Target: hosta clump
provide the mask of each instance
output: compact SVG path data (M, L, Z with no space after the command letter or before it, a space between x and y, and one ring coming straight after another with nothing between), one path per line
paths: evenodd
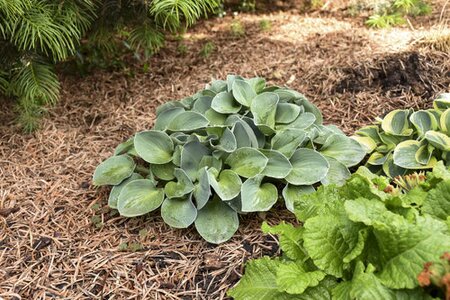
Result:
M370 156L367 161L367 165L372 171L385 174L392 178L399 175L403 175L411 172L415 170L426 169L431 169L440 159L450 164L450 94L442 94L433 103L434 109L422 110L414 112L411 110L396 110L392 111L373 125L367 126L358 130L353 137L363 145Z
M333 183L342 184L350 174L348 167L358 164L366 154L358 142L346 136L336 127L322 125L322 116L319 110L301 94L295 91L274 86L267 86L263 78L244 79L238 76L228 76L226 81L216 80L191 97L167 103L157 109L157 116L153 129L141 132L116 148L115 155L99 165L94 175L94 183L98 185L113 185L108 204L119 211L121 215L129 217L142 215L161 207L161 214L165 222L174 228L184 228L193 224L204 239L215 244L228 240L238 228L238 213L244 213L269 210L282 195L288 209L293 210L293 202L300 194L314 191L313 185L320 183Z
M296 227L290 224L282 223L273 227L263 224L263 231L278 235L283 256L276 258L266 257L249 261L242 279L228 294L237 300L308 299L364 300L435 299L429 289L421 289L428 274L419 277L426 262L438 260L442 253L450 249L450 173L440 161L431 174L427 174L425 180L409 191L392 190L388 189L389 181L386 177L378 177L362 166L341 188L333 185L322 186L314 193L303 195L295 204L295 212L298 219L303 225ZM441 278L438 274L432 274L433 279ZM443 284L439 279L438 283L441 288Z

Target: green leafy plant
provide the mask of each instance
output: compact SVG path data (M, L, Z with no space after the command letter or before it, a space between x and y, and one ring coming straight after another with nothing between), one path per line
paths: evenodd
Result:
M443 94L434 101L434 109L422 110L414 112L411 110L395 110L390 112L382 119L378 119L377 123L359 129L355 134L353 138L361 143L370 155L367 160L366 165L374 172L379 173L383 173L392 178L399 175L403 175L414 170L429 169L433 167L437 161L441 159L448 164L448 154L450 150L450 94Z
M203 0L199 1L187 0L154 0L150 1L138 0L66 0L62 1L50 0L0 0L0 94L17 99L18 121L28 133L38 127L40 118L45 111L45 107L55 103L58 99L60 86L54 67L55 63L66 61L76 56L81 67L100 61L103 56L109 62L118 62L117 56L123 53L119 49L133 50L135 57L145 60L163 46L165 32L169 31L174 32L191 25L207 13L213 11L220 3L216 0Z
M395 0L391 1L376 1L372 3L372 9L374 13L366 22L369 27L384 28L399 25L406 23L405 17L410 16L424 15L431 13L431 7L427 3L422 0Z
M208 58L214 51L216 47L214 43L210 41L208 41L208 42L204 44L200 52L200 55L204 57L204 58Z
M350 175L348 168L358 164L366 154L358 142L348 137L335 127L322 125L322 116L319 110L300 93L286 88L267 86L263 78L245 79L239 76L229 75L226 81L216 80L194 95L178 101L165 103L157 109L157 116L153 130L140 132L116 148L115 155L100 164L95 171L93 180L96 185L113 185L108 204L127 217L142 215L161 207L161 214L165 222L174 228L184 228L193 224L204 239L212 243L220 243L232 237L239 226L238 213L268 211L282 196L288 209L293 210L293 199L300 194L314 191L313 185L320 183L333 183L342 184Z
M259 26L262 31L270 31L272 27L272 24L270 20L264 20L266 19L259 21Z
M360 300L385 299L435 299L420 287L417 277L427 261L435 261L442 253L450 248L450 229L449 225L450 203L450 173L441 162L427 179L411 191L387 190L390 181L385 177L378 177L362 166L341 188L333 185L321 186L314 194L298 195L295 205L296 216L303 226L296 227L290 224L282 223L273 227L263 224L263 231L267 233L278 234L283 256L273 259L266 257L248 262L244 275L238 284L228 294L236 299L356 299Z
M230 27L231 29L231 33L234 38L240 38L244 36L245 34L245 29L241 22L237 20L236 20L232 22Z
M431 288L438 291L434 292L439 295L443 299L448 299L450 296L450 252L445 252L440 258L440 260L435 262L429 262L425 263L423 271L419 274L418 278L419 284L423 287L427 288Z

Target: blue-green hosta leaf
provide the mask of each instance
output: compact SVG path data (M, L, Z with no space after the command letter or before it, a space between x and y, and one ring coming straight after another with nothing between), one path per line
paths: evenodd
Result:
M433 189L429 191L422 207L422 212L436 217L445 221L450 215L450 180L446 180L441 182Z
M325 157L329 164L329 169L326 176L321 181L321 183L326 185L329 184L335 184L339 186L342 186L351 175L351 174L347 167L342 163L335 159L334 158L325 156Z
M263 175L258 175L248 179L241 185L242 212L250 212L267 211L277 202L278 196L277 188L273 184L269 183L262 183Z
M200 96L195 102L193 106L192 111L193 111L197 112L203 115L211 108L212 104L213 97L207 96Z
M402 136L397 136L393 135L383 132L382 131L379 135L382 142L383 143L385 144L386 149L387 150L383 152L387 152L394 149L396 146L398 144L403 141L408 140L408 137Z
M278 103L276 108L276 112L275 121L278 124L288 124L294 121L299 115L301 110L300 106L294 104L288 103Z
M388 156L382 153L377 152L373 152L370 156L367 161L368 164L377 166L382 165L384 164Z
M260 148L264 148L266 144L266 137L255 124L253 119L249 117L245 116L241 118L252 130L256 138L257 142L257 146L254 146Z
M193 106L195 102L198 98L199 97L188 97L184 98L179 101L186 109L192 109ZM202 93L199 93L199 96L202 96ZM205 90L204 92L206 92Z
M387 176L391 178L395 178L397 176L401 176L406 174L407 170L407 169L401 167L395 164L393 159L393 155L394 154L390 153L386 155L386 158L382 166L383 171Z
M290 294L301 294L309 287L314 287L318 285L325 277L327 274L319 270L310 272L304 270L299 264L295 263L288 263L286 264L281 264L277 271L277 285L284 291Z
M413 132L413 130L410 126L408 118L411 112L410 110L395 110L388 113L384 118L381 124L382 129L387 133L392 135L399 136L410 136Z
M304 107L305 112L308 112L314 114L315 118L315 120L314 124L319 125L323 124L323 117L321 112L314 104L307 100L305 96L295 91L294 92L299 95L297 95L297 99L293 101L298 105L300 105Z
M161 206L161 215L165 223L169 225L174 228L186 228L193 224L197 216L197 210L193 203L192 204L191 196L185 198L181 198L165 199Z
M372 153L377 147L377 143L371 138L366 136L362 136L354 135L355 136L351 136L351 138L357 141L362 147L366 153Z
M193 131L199 129L204 128L209 125L209 121L206 117L199 113L194 111L187 111L179 114L175 117L172 120L168 125L167 129L171 131Z
M228 295L237 300L297 300L299 299L298 295L291 295L280 290L277 284L277 272L278 268L282 263L278 260L273 260L268 257L264 257L259 259L251 260L246 264L245 273L239 282L235 287L228 291Z
M187 134L180 132L175 132L171 134L170 133L170 138L171 138L175 145L183 145L188 142L188 141L191 136Z
M136 134L134 138L134 144L136 151L141 158L148 162L152 164L164 164L172 161L172 157L174 150L174 144L172 140L165 132L153 130L141 132Z
M273 131L267 129L267 127L274 130L275 124L275 120L276 110L279 99L277 94L269 92L265 92L258 95L252 100L250 108L256 125L261 129L263 133L269 134Z
M311 185L320 181L325 178L330 166L327 160L321 154L316 151L310 149L302 148L295 151L293 155L291 156L290 161L292 165L292 170L285 179L288 182L295 185Z
M161 112L158 116L155 121L154 128L154 130L158 130L162 131L166 130L169 123L178 115L184 112L186 110L182 107L174 107Z
M211 150L198 141L192 141L185 144L181 152L181 167L188 175L193 182L197 177L197 173L200 168L200 162L202 161L203 157L211 155Z
M114 155L131 154L133 155L133 151L135 154L134 146L134 142L133 138L129 138L128 140L120 144L116 147L114 151Z
M209 178L207 171L207 167L201 168L198 174L198 181L195 185L193 193L194 197L196 201L196 205L199 210L205 206L209 199L212 194L211 191L210 183Z
M287 157L280 152L275 150L267 150L263 149L259 151L264 154L268 158L268 162L265 168L262 173L264 175L268 177L283 179L288 175L292 168L292 166Z
M294 121L287 124L280 124L276 126L277 131L282 130L287 128L306 129L310 127L315 123L316 119L315 115L309 112L304 112L299 114L299 115Z
M294 205L296 201L300 200L301 196L305 194L309 194L314 192L315 191L314 187L310 185L298 186L287 184L283 189L282 193L285 203L286 208L290 211L294 213Z
M433 105L436 110L438 110L442 111L447 109L450 108L450 93L445 93L441 94L434 100Z
M134 161L130 156L126 155L116 155L118 156L113 156L102 162L95 170L93 177L93 183L98 186L107 185L118 185L124 180L132 175L134 171L136 165Z
M327 273L337 277L342 277L345 270L349 268L349 262L344 262L349 257L354 257L363 251L360 245L365 242L360 240L363 238L359 232L364 226L356 224L347 219L342 213L331 214L320 215L306 220L304 226L305 230L303 235L305 248L313 260L315 265ZM355 254L355 249L360 252Z
M288 257L293 260L298 260L305 261L309 256L305 249L303 247L301 239L302 239L304 228L301 226L295 227L291 224L284 221L274 226L270 226L264 221L261 228L264 234L275 234L279 236L279 241L280 247L284 254Z
M237 141L235 136L232 131L228 128L225 128L225 129L219 140L217 144L216 144L211 141L211 145L216 149L229 153L233 152L236 150L237 146Z
M151 180L145 179L137 179L126 184L122 189L117 202L117 208L121 216L132 217L143 215L156 209L161 205L164 199L164 193L163 189L157 188Z
M242 77L237 75L227 75L227 81L226 79L227 85L227 91L231 92L232 91L232 87L235 80L246 80Z
M255 92L257 94L261 93L264 89L266 85L265 78L255 77L247 80L246 80L247 82L252 88Z
M427 131L425 135L425 139L431 144L438 149L445 151L450 151L450 137L443 133L436 131Z
M235 100L241 104L246 107L250 107L253 99L257 96L255 92L249 84L243 80L234 80L233 84L232 85L232 93Z
M256 149L247 147L243 147L238 149L234 152L229 155L225 162L228 166L229 165L234 172L243 177L247 178L255 176L261 174L268 162L268 158L264 156L261 152Z
M191 180L184 170L179 168L175 168L177 169L174 169L174 175L177 179L177 182L175 182L171 181L165 184L164 191L165 193L168 198L179 198L190 193L194 190L194 186Z
M271 140L271 144L272 150L276 150L280 152L288 158L290 158L297 148L305 141L306 137L306 132L302 130L293 128L289 128L278 132Z
M240 193L241 189L242 182L239 176L234 171L230 170L224 170L218 175L217 170L213 169L208 169L209 181L211 186L220 198L220 199L224 201L233 199Z
M110 192L108 200L108 206L115 209L117 208L117 203L120 193L125 185L130 182L134 180L140 179L144 179L141 175L137 173L133 173L133 174L118 185L114 186L113 187Z
M228 240L235 234L239 226L239 221L237 213L225 203L216 197L215 197L205 205L202 209L198 211L197 219L195 221L195 226L199 234L208 242L216 244L219 244Z
M333 134L327 138L325 142L319 151L322 155L330 157L336 159L347 167L353 166L359 163L364 157L366 153L361 145L356 141L346 136L338 134Z
M164 112L170 109L175 108L183 108L187 109L188 107L179 101L170 101L160 105L156 108L156 116L158 117Z
M406 288L411 289L418 286L417 276L423 268L423 264L434 259L450 248L450 235L448 235L448 229L445 223L428 216L424 217L416 216L415 221L411 222L402 216L388 211L381 202L360 198L356 200L345 201L345 209L350 219L354 222L361 222L368 226L372 226L374 234L379 245L380 253L377 254L381 261L382 267L378 275L382 283L386 286L395 289L399 289Z
M215 111L219 113L226 114L238 113L240 110L242 106L234 100L233 95L232 93L228 92L221 92L214 97L211 104L211 108L215 110Z
M222 170L222 160L219 159L213 156L204 156L200 162L199 166L199 170L205 168L203 167L207 167L207 169L212 168L213 168L219 171Z
M232 131L236 139L237 144L237 148L249 147L256 148L258 147L258 141L254 131L252 129L247 123L241 120L238 120L234 125L232 129Z
M424 165L419 162L416 158L416 154L419 150L421 143L417 141L413 140L410 140L399 143L394 151L393 156L394 164L402 168L409 169L423 169L432 168L436 161L435 157L428 161L428 165Z
M162 180L168 181L173 179L175 178L174 173L174 169L177 167L171 162L170 162L166 164L156 165L151 165L151 170L153 175Z
M409 119L416 129L419 136L422 137L427 131L432 130L436 130L438 127L438 123L436 119L433 114L427 111L421 110L422 111L417 111L411 114L410 118Z
M446 135L450 134L450 108L449 108L442 113L440 117L440 125L441 131L443 131ZM437 129L437 125L436 128L431 129L431 130L435 130Z
M206 88L207 89L212 91L216 93L216 94L221 92L227 89L227 82L223 80L214 80L208 84Z
M181 164L181 154L183 147L180 145L176 145L173 153L172 160L173 164L174 164L179 167Z

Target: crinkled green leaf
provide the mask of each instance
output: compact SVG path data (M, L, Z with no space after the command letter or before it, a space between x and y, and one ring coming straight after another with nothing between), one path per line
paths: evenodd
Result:
M207 241L211 243L218 244L229 240L237 230L239 225L239 220L236 212L224 202L217 198L214 198L206 204L202 209L198 211L197 219L195 221L195 226L199 234Z
M277 285L284 291L290 294L301 294L309 287L314 287L318 285L321 280L325 278L326 274L320 270L308 272L303 269L299 264L293 263L287 264L282 264L278 267L277 274Z
M122 216L129 217L133 217L143 215L156 209L161 205L164 199L164 193L163 189L157 188L151 180L145 179L138 179L130 182L123 187L118 198L117 205L117 209Z
M105 185L118 185L124 180L132 175L134 171L136 165L133 159L129 156L125 154L126 155L119 155L113 156L102 162L95 170L93 177L93 183L98 186Z
M172 157L174 149L174 145L172 140L165 132L153 130L141 132L136 134L134 138L134 144L136 151L141 158L148 162L152 164L164 164L172 161Z
M255 176L261 174L265 168L268 162L268 158L264 156L261 152L256 149L248 147L244 147L238 149L229 155L225 162L228 166L229 165L234 172L243 177L247 178Z
M175 228L186 228L192 224L193 224L197 216L197 210L191 200L191 197L184 198L179 198L165 199L161 206L161 215L165 223Z
M450 215L450 180L446 180L437 184L435 188L429 191L425 200L422 207L422 212L436 217L445 221Z
M295 185L310 185L320 181L320 180L324 179L329 169L329 164L325 158L321 154L316 151L309 149L303 148L301 149L297 149L291 157L290 161L292 165L292 170L285 179L288 182Z
M277 188L273 184L269 183L262 183L263 175L257 175L257 176L249 178L241 185L242 212L248 212L267 211L277 202L278 196Z
M262 231L267 234L275 234L279 235L279 243L283 253L287 255L290 259L295 260L304 260L309 257L304 248L301 241L304 229L301 226L295 227L291 224L283 222L279 224L274 226L270 226L265 222L263 222L262 227Z

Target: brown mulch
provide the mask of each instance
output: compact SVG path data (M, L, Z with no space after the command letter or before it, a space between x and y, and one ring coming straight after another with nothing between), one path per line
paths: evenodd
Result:
M88 77L62 76L62 93L60 102L50 110L40 130L31 135L23 135L13 123L12 105L1 103L0 116L0 298L9 299L223 299L228 288L238 280L243 271L243 262L253 257L278 253L276 239L261 234L260 225L263 219L275 224L283 219L293 221L292 215L281 207L266 214L253 214L242 216L239 231L229 242L216 246L204 242L193 229L177 230L165 225L157 212L144 217L129 219L123 218L107 208L107 189L94 189L90 182L95 166L109 156L116 145L137 131L151 128L156 106L166 101L181 98L192 94L213 78L223 78L229 73L265 77L271 84L286 85L303 93L322 109L326 122L337 124L348 133L394 108L407 107L429 107L433 98L440 92L450 91L450 54L419 47L411 43L430 26L427 19L414 24L415 32L406 27L392 30L370 30L361 25L360 20L325 12L303 15L274 11L271 15L242 14L236 17L245 27L246 33L242 38L234 38L228 30L233 17L207 20L192 29L182 42L189 48L186 56L177 52L178 40L168 41L166 48L152 58L150 71L145 73L137 66L130 66L120 71L99 71ZM208 41L215 43L215 49L209 57L198 55L202 47ZM259 20L270 20L273 28L266 33L259 29Z

